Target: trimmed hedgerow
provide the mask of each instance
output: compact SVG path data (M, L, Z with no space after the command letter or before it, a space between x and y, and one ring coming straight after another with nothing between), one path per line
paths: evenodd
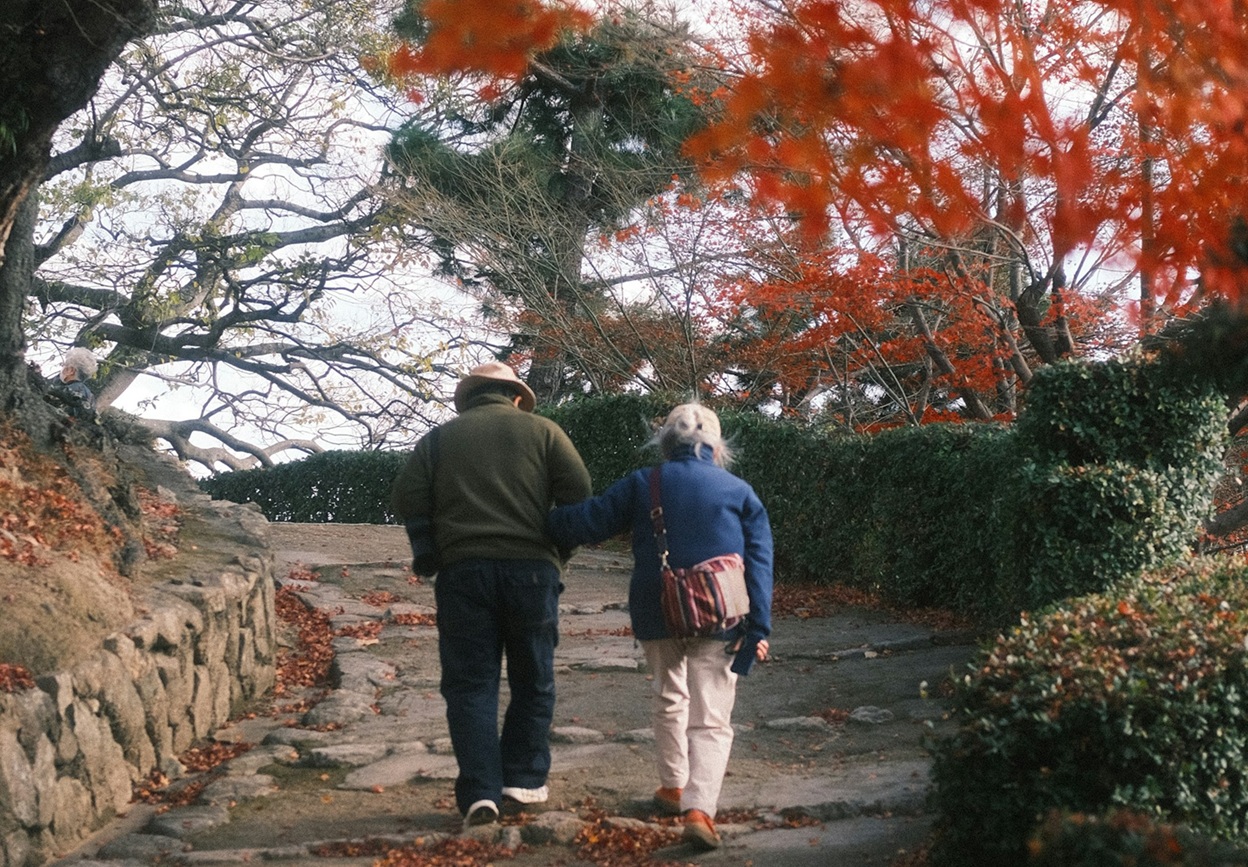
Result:
M839 437L793 423L773 420L757 414L722 412L721 423L737 455L732 470L750 483L768 510L775 543L775 569L778 580L851 581L853 539L862 531L858 522L841 520L841 506L855 493L852 489L862 457L865 438Z
M1170 466L1204 470L1219 464L1227 411L1225 397L1210 383L1177 370L1173 366L1133 358L1095 363L1068 361L1044 367L1037 372L1028 387L1026 405L1015 426L1022 450L1039 463L1078 466L1119 463L1159 470Z
M656 428L673 406L683 401L652 395L625 394L582 398L555 406L540 406L537 411L560 425L575 445L590 473L594 492L599 493L616 480L637 469L657 462L657 449L646 448Z
M778 580L838 581L878 593L895 605L952 607L996 622L1073 594L1099 590L1123 576L1172 561L1188 548L1210 507L1225 431L1225 408L1215 392L1158 366L1131 361L1054 365L1037 372L1018 426L940 424L886 431L872 436L835 434L797 422L729 409L720 413L724 432L740 457L733 470L751 483L771 513ZM334 453L275 468L222 475L202 483L213 496L258 503L272 521L390 522L388 492L404 456L392 453ZM628 472L659 460L650 442L654 428L680 398L651 395L612 395L579 399L538 410L562 426L580 451L598 493Z
M1206 477L1200 484L1199 498L1174 496L1196 475L1186 468L1155 470L1117 461L1106 464L1072 465L1061 463L1042 465L1028 461L1020 468L1029 522L1020 558L1028 575L1025 595L1019 600L1024 607L1038 607L1069 596L1100 590L1123 576L1172 561L1188 551L1212 499L1213 477Z
M871 438L863 453L853 499L842 504L843 513L860 515L860 531L852 547L851 575L871 589L900 604L912 606L945 606L976 613L997 612L1016 601L1010 579L1017 562L1017 517L1021 513L1015 472L1019 462L1013 432L996 426L947 424L885 431Z
M933 805L938 815L932 862L942 866L1024 863L1027 841L1045 814L1054 809L1096 814L1113 807L1128 808L1220 838L1243 838L1248 831L1248 686L1248 566L1201 558L1124 581L1108 592L1084 596L1038 615L1023 615L1019 625L984 648L955 688L953 703L959 723L957 732L933 743Z
M1021 607L1038 607L1072 595L1103 589L1121 577L1168 563L1186 553L1211 509L1226 438L1226 402L1212 385L1178 372L1170 365L1128 359L1093 364L1066 362L1041 369L1029 387L1027 404L1015 427L1020 455L1018 501L1024 512L1018 554L1026 593L1017 600Z
M201 480L199 486L214 498L257 505L270 521L310 523L394 523L396 519L389 507L391 487L407 456L401 453L376 451L328 451L301 460L271 467L225 473Z

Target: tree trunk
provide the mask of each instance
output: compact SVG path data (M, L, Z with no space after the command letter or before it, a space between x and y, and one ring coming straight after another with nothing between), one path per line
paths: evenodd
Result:
M566 186L559 203L563 218L551 221L554 228L548 240L555 267L548 286L544 287L552 308L569 323L575 321L584 288L581 271L585 261L585 239L593 223L589 213L594 178L586 175L597 171L592 154L595 141L601 138L602 110L598 100L590 94L574 94L573 124L569 142L568 164L563 167ZM565 396L567 374L570 366L570 354L566 348L546 347L540 341L527 380L540 403L556 403Z
M0 0L0 90L6 100L0 107L0 410L12 412L21 401L26 381L22 313L34 270L32 242L36 206L31 195L41 180L49 160L52 137L62 121L83 107L98 89L100 78L128 41L153 26L155 19L155 0ZM15 227L28 219L32 223L15 232Z
M24 355L25 336L21 326L24 307L35 266L33 235L38 208L36 196L28 196L16 209L10 224L9 240L0 256L0 397L0 411L7 413L14 411L16 396L25 388L26 376Z

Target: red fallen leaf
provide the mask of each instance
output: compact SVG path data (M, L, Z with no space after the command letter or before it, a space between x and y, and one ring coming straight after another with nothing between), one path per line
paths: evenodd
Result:
M315 582L319 580L319 575L304 566L300 565L291 569L288 573L287 578L292 581L309 582Z
M337 630L336 635L341 636L352 637L360 639L373 639L377 638L382 630L382 624L378 621L371 621L367 622L346 625Z
M283 587L275 596L275 612L282 621L297 627L299 633L298 646L292 651L284 648L279 651L277 663L277 683L274 694L282 695L293 686L319 686L327 684L334 655L332 644L334 635L328 615L305 605L291 589Z
M819 711L816 711L814 715L819 717L832 724L846 723L850 715L850 711L838 708L827 708Z
M312 854L324 858L371 857L382 855L394 848L394 844L383 840L365 839L348 841L334 841L323 844L312 850Z
M941 609L913 609L886 605L878 595L841 584L783 583L776 586L773 596L772 610L773 616L806 619L825 618L843 607L859 607L887 611L891 616L903 621L942 630L969 629L973 624L969 619L953 612Z
M202 746L193 746L181 755L178 760L189 770L195 772L201 772L213 769L227 761L250 750L253 746L248 743L229 743L213 742Z
M578 845L577 856L590 863L612 867L649 867L657 862L652 859L653 852L678 843L680 830L673 824L659 827L633 828L620 828L608 824L606 816L599 810L590 810L589 823L578 834L575 841Z
M34 688L36 684L30 671L23 666L15 664L0 663L0 692L13 693L23 690Z
M443 839L430 845L423 837L399 847L388 848L381 859L375 862L374 867L472 867L494 863L511 858L515 853L510 849L469 838L455 838Z
M399 613L392 616L393 622L400 625L417 626L427 626L431 627L436 626L436 615L419 613Z

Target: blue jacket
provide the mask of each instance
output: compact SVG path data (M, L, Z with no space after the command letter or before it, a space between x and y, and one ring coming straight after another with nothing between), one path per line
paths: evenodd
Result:
M661 465L661 493L671 566L684 568L717 555L735 552L744 558L750 611L746 633L755 640L770 635L773 582L773 542L767 511L749 484L712 462L710 447L702 446L697 452L691 447L681 449ZM660 607L660 562L650 516L650 467L622 478L598 496L552 510L547 519L547 531L559 545L567 547L602 541L631 530L634 564L629 591L629 608L634 636L640 640L667 638Z

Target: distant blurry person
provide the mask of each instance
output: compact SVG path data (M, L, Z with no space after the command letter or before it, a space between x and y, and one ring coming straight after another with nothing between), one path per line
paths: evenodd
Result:
M94 377L99 363L88 349L76 346L65 355L59 375L48 380L49 398L64 409L73 418L88 421L95 419L95 396L85 381Z

